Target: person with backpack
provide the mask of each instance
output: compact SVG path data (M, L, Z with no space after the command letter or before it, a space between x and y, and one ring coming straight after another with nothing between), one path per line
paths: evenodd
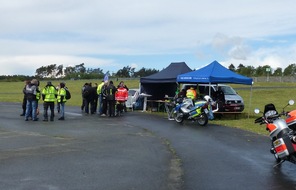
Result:
M60 116L58 120L65 120L65 104L67 100L66 96L67 92L65 85L65 83L61 82L63 83L60 83L57 95L57 101L60 107Z

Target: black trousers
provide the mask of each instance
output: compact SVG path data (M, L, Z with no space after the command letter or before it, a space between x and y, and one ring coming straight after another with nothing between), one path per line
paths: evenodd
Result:
M108 108L108 115L111 116L115 116L115 105L116 101L114 100L107 100Z
M48 107L50 110L50 119L53 120L54 118L54 104L56 103L52 102L44 102L43 107L44 105L44 119L48 119Z

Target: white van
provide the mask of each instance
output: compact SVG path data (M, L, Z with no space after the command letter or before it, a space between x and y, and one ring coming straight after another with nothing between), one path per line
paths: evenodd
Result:
M225 101L223 105L219 105L219 111L232 112L242 112L244 109L244 102L242 97L238 95L236 91L230 86L225 84L211 84L213 85L205 84L197 84L199 85L193 84L183 84L181 88L186 90L193 86L196 89L198 85L198 90L199 98L201 98L206 95L210 95L213 100L217 100L216 99L214 96L218 90L218 87L220 87L224 94ZM209 87L211 87L210 90L212 91L209 91Z

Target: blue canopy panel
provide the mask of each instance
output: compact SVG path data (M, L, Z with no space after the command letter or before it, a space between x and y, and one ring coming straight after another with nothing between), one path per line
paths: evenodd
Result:
M241 84L252 85L253 81L253 79L236 73L226 68L216 61L213 61L212 63L200 69L186 73L178 75L177 78L177 82L180 83L210 83L214 84L221 83L226 83Z

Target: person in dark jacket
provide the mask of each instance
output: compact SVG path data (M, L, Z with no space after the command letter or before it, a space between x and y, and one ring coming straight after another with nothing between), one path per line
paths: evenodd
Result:
M31 83L29 82L31 81L28 80L24 81L25 83L23 90L23 93L24 97L23 95L22 110L23 110L22 114L19 115L21 116L25 116L26 108L27 101L26 88L27 85Z
M85 83L83 91L84 107L86 115L87 114L89 114L89 112L92 96L91 91L92 93L92 88L90 83Z
M104 89L106 96L107 103L108 109L108 114L110 117L115 116L115 105L116 101L115 98L115 94L117 90L118 89L114 86L113 81L110 81L108 86Z
M27 101L26 106L25 121L28 121L28 119L31 115L33 121L38 121L37 114L37 101L36 97L38 89L37 84L38 86L38 81L35 79L33 79L30 83L26 85L26 89L25 90Z
M101 116L106 116L107 114L107 98L106 100L107 95L106 92L107 94L106 88L108 87L109 83L108 81L104 81L104 84L102 85L100 90L101 90L102 107L102 111L101 114L100 112Z
M92 110L91 108L92 112L92 113L96 113L97 112L98 102L99 95L97 93L97 89L98 85L96 82L95 85L91 88L93 88L92 91L94 97L92 102L93 106L92 104Z

